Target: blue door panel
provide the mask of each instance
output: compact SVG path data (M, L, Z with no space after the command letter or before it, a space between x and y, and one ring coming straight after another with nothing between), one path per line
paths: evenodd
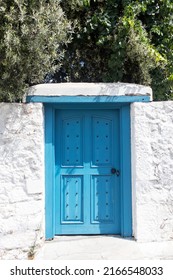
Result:
M93 176L92 181L91 190L92 212L92 218L91 223L93 223L110 224L115 223L115 209L114 205L115 199L115 191L113 179L114 179L113 176L104 176L96 175L98 176Z
M120 164L119 153L119 110L56 110L55 133L55 159L56 165L55 172L56 176L55 181L55 234L120 234L120 178L110 172L112 168L119 169Z
M62 130L61 134L62 140L62 163L61 161L62 166L75 166L82 165L83 163L83 140L82 138L83 134L81 130L83 126L83 121L81 117L76 116L72 116L67 118L62 119Z
M60 199L62 203L61 204L61 222L62 224L69 223L67 224L73 223L77 224L78 223L83 223L83 177L81 176L74 176L66 175L61 177L61 197Z
M103 166L112 164L112 155L113 157L112 150L112 136L113 138L112 132L113 134L112 120L110 119L104 119L100 117L95 117L93 118L92 133L92 140L93 138L92 144L93 142L92 151L92 164L98 166L104 165Z

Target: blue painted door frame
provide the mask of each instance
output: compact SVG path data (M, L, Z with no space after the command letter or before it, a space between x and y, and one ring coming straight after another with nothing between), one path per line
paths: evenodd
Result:
M45 103L44 110L45 108L45 169L46 191L45 195L46 203L45 201L46 225L46 239L51 239L55 236L56 232L55 211L55 177L56 173L55 166L55 123L56 111L59 109L83 109L87 108L101 110L105 109L110 110L114 109L119 110L119 117L120 139L120 178L119 176L120 184L120 235L124 237L128 237L132 236L132 205L131 182L131 147L130 138L131 140L130 131L130 103L106 102L105 98L103 102L98 102L95 100L89 103L83 102L72 103L66 102L65 97L59 102L53 104L51 103Z

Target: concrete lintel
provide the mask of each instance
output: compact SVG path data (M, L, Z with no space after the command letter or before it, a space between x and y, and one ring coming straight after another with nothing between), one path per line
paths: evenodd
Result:
M145 86L136 84L124 83L55 83L49 84L40 84L33 86L28 89L27 96L48 96L46 97L54 96L52 97L59 96L130 96L148 96L151 102L152 98L152 90L149 86Z

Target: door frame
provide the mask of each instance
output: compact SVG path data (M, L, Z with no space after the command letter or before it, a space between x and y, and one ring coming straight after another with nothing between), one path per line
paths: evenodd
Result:
M95 99L93 97L93 102L86 102L86 100L81 98L76 101L75 96L73 98L73 102L71 96L70 104L68 98L64 96L61 100L57 99L57 102L46 103L44 104L45 122L45 236L46 240L54 239L55 233L55 132L55 110L60 109L75 109L79 108L98 109L119 109L120 121L120 200L121 236L124 237L132 237L132 201L131 178L131 140L130 117L130 102L116 102L116 100L112 102L108 101L107 103L105 98L103 98L103 102L100 102L100 96L99 98L99 102Z

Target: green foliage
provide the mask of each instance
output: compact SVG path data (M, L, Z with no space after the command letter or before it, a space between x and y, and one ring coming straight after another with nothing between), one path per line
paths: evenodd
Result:
M112 36L115 24L115 20L117 17L117 4L114 0L102 1L88 1L87 5L82 0L78 1L73 0L61 1L62 8L65 12L67 16L71 21L76 22L75 31L73 37L73 41L68 45L67 49L63 63L63 68L66 73L66 80L68 81L81 82L79 81L88 82L101 82L103 79L103 73L107 72L107 62L111 52L110 47L110 43Z
M152 70L158 67L164 68L166 61L165 59L157 50L152 44L145 29L140 20L136 19L136 13L140 10L136 8L132 14L132 7L128 5L128 9L125 9L123 18L122 16L118 23L112 46L112 53L110 58L108 62L109 68L109 78L110 80L127 82L138 83L146 85L150 85L152 80L151 73Z
M47 72L48 73L54 73L59 67L64 54L62 46L63 44L68 42L70 32L71 28L69 22L65 17L58 0L51 0L47 1L43 0L0 0L0 78L0 101L8 101L12 102L21 100L24 92L28 86L42 82Z
M165 100L173 98L173 4L172 0L77 0L0 0L0 101L20 101L25 90L28 86L42 82L47 73L53 77L54 81L89 82L132 82L152 86L155 100ZM73 28L73 41L70 40Z
M109 0L105 1L101 0L67 0L60 3L67 16L72 22L76 22L75 31L72 42L68 46L61 70L65 72L63 79L58 72L55 79L78 82L80 81L89 82L100 82L104 81L115 82L133 82L152 86L155 100L165 100L173 98L173 0L117 0L119 1Z

